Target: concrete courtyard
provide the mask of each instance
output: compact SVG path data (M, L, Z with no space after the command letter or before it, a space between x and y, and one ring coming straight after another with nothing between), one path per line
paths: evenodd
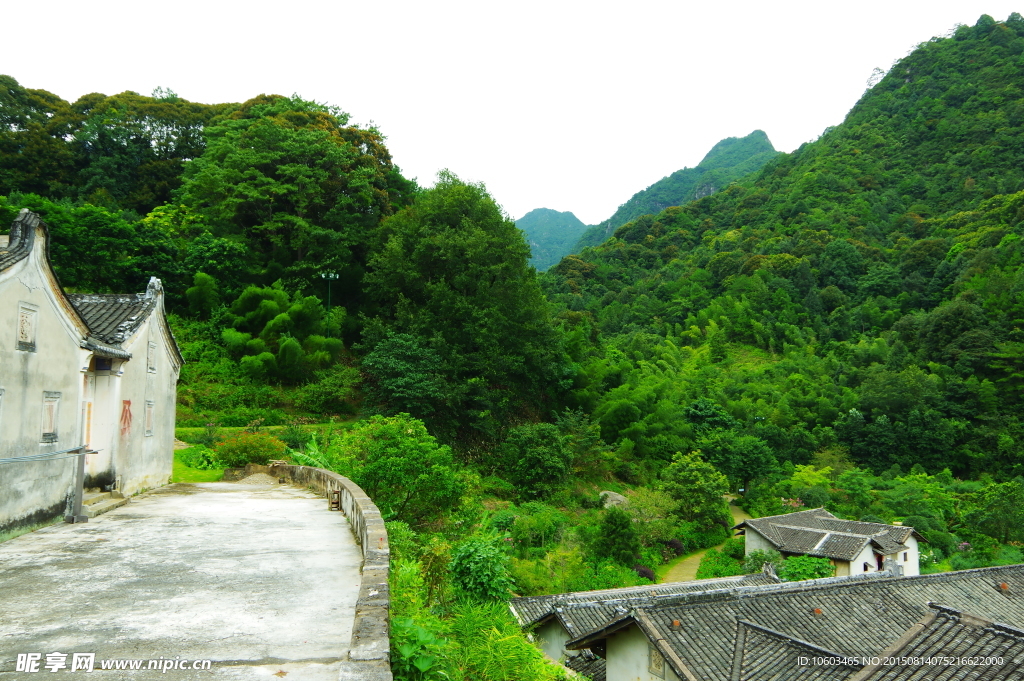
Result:
M341 658L347 654L360 579L361 554L342 513L328 511L326 500L298 487L229 483L173 484L132 499L131 503L83 524L59 524L0 544L0 679L259 679L286 678L290 681L337 680ZM212 660L209 669L146 670L149 660ZM18 654L40 653L39 675L15 670ZM74 653L95 653L95 672L71 671ZM101 670L103 660L143 660L140 671ZM46 669L48 653L66 653L66 668Z

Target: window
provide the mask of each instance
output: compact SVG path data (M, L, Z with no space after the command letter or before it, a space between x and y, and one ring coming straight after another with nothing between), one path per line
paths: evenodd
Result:
M145 436L149 437L153 435L154 425L154 408L155 406L153 401L146 401L145 408Z
M153 373L157 372L156 366L157 344L151 340L148 345L147 364L148 368L148 372Z
M32 352L36 352L36 332L38 307L29 303L19 302L19 309L17 335L17 349L23 351Z
M59 407L61 396L60 392L45 391L43 395L42 430L41 442L48 443L58 442L58 427Z
M663 657L657 649L653 646L649 645L649 654L648 671L652 674L661 678L665 678L665 662Z
M868 562L864 562L863 565L863 572L868 572L870 568L869 569L869 564Z
M908 561L908 552L904 552L903 557L903 561L906 562Z

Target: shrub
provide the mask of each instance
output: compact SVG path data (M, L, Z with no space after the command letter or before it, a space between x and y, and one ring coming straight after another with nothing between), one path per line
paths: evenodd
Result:
M285 454L286 446L280 439L264 433L240 432L227 437L217 445L216 450L217 457L228 467L243 467L249 463L265 465L272 459L279 459Z
M780 578L786 581L796 581L834 576L835 568L827 558L810 556L791 556L783 561L777 571Z
M715 548L711 548L706 551L702 558L696 574L696 579L705 579L740 575L743 574L743 563L726 555Z
M656 582L656 577L655 573L651 568L641 565L635 565L634 570L639 577L646 579L652 582Z
M495 538L474 537L461 542L452 552L450 569L453 583L457 590L479 600L504 600L508 598L513 585L509 573L507 556L497 544L499 540Z
M216 453L203 445L199 444L193 446L175 451L175 455L181 463L190 468L201 470L210 470L222 468L224 467L218 459Z
M388 539L391 561L404 560L415 560L419 555L418 535L406 523L399 521L391 521L385 523Z
M745 551L745 541L743 536L729 538L724 544L722 548L722 553L734 559L743 560Z
M781 563L782 559L781 554L773 550L754 550L746 558L743 565L744 573L751 574L761 572L765 563L771 563L777 566Z

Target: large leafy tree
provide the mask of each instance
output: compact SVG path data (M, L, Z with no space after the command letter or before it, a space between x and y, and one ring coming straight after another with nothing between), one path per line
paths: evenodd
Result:
M216 237L240 240L249 248L254 267L262 272L267 283L283 277L287 288L307 289L321 271L329 270L341 276L334 286L346 307L357 306L369 241L382 219L410 198L416 186L400 177L378 131L349 125L348 116L337 108L301 99L262 95L243 104L239 109L206 129L207 150L187 166L183 185L175 197Z
M520 232L481 185L463 182L449 172L442 172L435 187L422 193L413 205L385 220L380 249L370 258L370 269L365 279L366 288L379 307L378 315L367 323L363 342L368 353L367 376L379 408L386 412L422 406L426 395L439 395L444 402L416 412L442 437L463 446L496 439L511 421L544 416L559 405L567 371L559 337L551 321L533 269L528 266L529 250ZM400 388L393 369L405 365L412 376L420 376L420 385Z
M678 514L684 521L693 522L706 526L728 523L730 516L724 496L729 490L728 479L712 465L703 459L697 451L686 454L677 452L674 456L671 464L663 470L661 488L679 503Z

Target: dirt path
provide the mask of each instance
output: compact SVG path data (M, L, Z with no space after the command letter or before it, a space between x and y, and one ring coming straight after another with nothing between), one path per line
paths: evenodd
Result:
M695 580L697 570L703 556L707 549L697 552L683 559L671 567L665 574L660 581L663 583ZM737 524L743 521L752 518L746 512L737 506L730 504L729 509L733 519L733 523ZM721 549L721 544L714 548Z

